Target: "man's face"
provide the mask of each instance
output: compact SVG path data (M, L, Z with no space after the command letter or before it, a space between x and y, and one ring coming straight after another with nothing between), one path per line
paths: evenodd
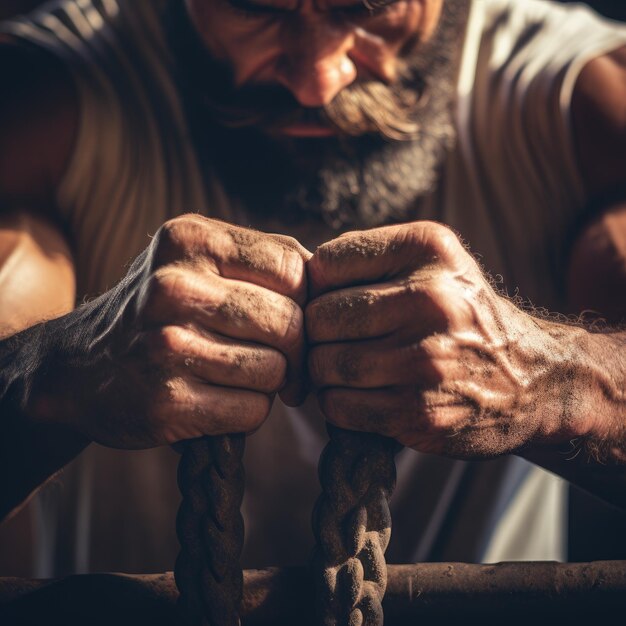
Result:
M416 201L434 188L443 159L454 138L452 115L460 51L470 0L398 0L378 9L369 9L357 0L185 0L185 7L196 34L181 37L173 27L171 44L179 59L179 67L196 120L208 126L206 136L197 141L208 156L227 192L255 213L269 211L295 220L315 213L335 228L371 226L385 222L415 219L410 212ZM368 0L373 4L387 0Z
M355 83L394 85L403 72L407 56L417 47L431 38L441 15L442 0L371 0L371 5L389 3L379 8L369 8L360 0L186 0L189 15L211 57L229 68L233 87L254 92L254 86L280 87L289 92L295 101L308 113L279 126L280 133L293 136L321 136L331 134L333 130L310 112L329 104L347 87Z

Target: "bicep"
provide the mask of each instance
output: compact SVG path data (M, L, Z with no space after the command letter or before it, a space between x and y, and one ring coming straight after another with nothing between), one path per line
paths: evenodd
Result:
M610 322L626 322L626 201L605 210L584 229L573 246L570 262L568 285L569 298L572 309L577 313L584 311L592 311L598 313Z
M0 337L10 335L43 320L57 317L72 310L75 300L75 277L72 256L64 236L56 226L39 215L23 212L11 212L0 216Z
M573 131L581 177L585 187L590 213L588 220L575 241L571 252L568 285L570 303L575 313L590 309L610 321L626 320L626 46L588 63L581 73L576 85L572 102Z
M578 163L589 202L596 203L604 198L613 197L621 192L626 198L626 46L607 55L594 59L584 67L576 83L571 105L572 129Z
M0 101L0 336L8 335L38 322L67 312L73 308L75 299L74 270L70 249L59 225L55 202L56 191L70 158L77 130L78 110L76 94L68 72L57 60L39 50L0 36L0 83L4 89Z

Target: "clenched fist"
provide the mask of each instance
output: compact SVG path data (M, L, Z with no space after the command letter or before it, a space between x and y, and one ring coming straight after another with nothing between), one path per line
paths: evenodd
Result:
M534 318L494 291L474 260L453 232L437 223L420 222L346 234L320 247L308 264L309 287L313 299L304 311L310 348L308 359L309 375L317 391L321 408L328 420L343 428L375 432L398 439L400 443L423 451L465 458L488 457L511 452L533 441L565 440L588 431L587 417L593 414L583 389L593 372L576 357L578 343L585 340L583 330Z
M96 442L115 447L148 447L206 435L253 431L266 419L275 393L280 392L288 403L298 397L304 354L303 308L306 296L305 262L311 255L294 240L284 236L264 234L191 214L167 222L156 234L149 247L137 258L125 279L117 287L67 317L65 344L56 348L57 363L63 363L63 373L44 379L57 381L40 392L39 411L66 415L69 425ZM71 393L63 393L63 385L70 377Z

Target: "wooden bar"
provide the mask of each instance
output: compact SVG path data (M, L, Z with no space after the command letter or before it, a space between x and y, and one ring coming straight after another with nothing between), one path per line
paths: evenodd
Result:
M626 623L626 562L621 560L578 564L561 564L549 562L478 565L455 563L400 565L389 565L387 594L384 603L387 626L443 624L542 624L548 620L555 624L573 624ZM27 626L57 624L66 626L131 625L169 626L175 624L175 604L178 595L171 572L157 575L92 574L48 581L0 578L0 624ZM244 571L244 598L241 612L244 626L299 626L313 623L313 585L309 572L303 567Z

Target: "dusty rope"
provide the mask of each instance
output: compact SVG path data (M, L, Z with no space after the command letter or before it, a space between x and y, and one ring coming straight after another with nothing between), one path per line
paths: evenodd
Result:
M345 431L328 425L330 440L321 456L319 470L322 492L316 504L313 516L313 528L317 544L314 552L313 565L316 582L316 601L320 623L326 626L383 626L382 600L386 589L387 571L384 555L391 536L391 518L388 501L395 485L395 455L399 449L398 444L392 440L375 435Z
M239 560L243 543L244 527L240 509L244 487L244 474L242 462L245 440L244 435L207 437L185 443L178 470L178 484L183 497L177 518L177 532L181 548L175 567L175 580L180 592L179 609L183 623L192 626L236 626L240 624L239 611L243 590L243 577Z

